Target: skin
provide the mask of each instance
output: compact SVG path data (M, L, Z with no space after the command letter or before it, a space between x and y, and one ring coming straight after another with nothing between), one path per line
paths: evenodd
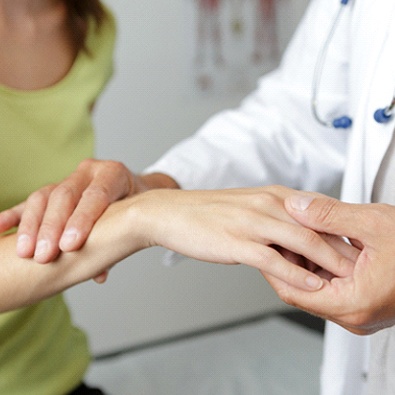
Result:
M369 334L395 323L393 281L389 277L392 272L393 243L390 236L394 233L395 211L393 206L378 204L350 205L317 194L303 194L281 187L272 187L260 189L258 209L265 208L266 213L247 209L253 200L257 202L256 189L227 191L228 207L224 202L220 191L198 191L182 194L164 204L169 195L162 195L179 186L167 175L155 174L142 177L133 175L129 194L140 194L145 213L156 213L150 227L156 236L151 236L148 246L161 245L198 259L230 264L242 262L259 269L276 291L282 300L289 304L335 322L354 333ZM191 232L193 222L199 228L198 234L206 237L205 246L214 240L222 249L215 248L211 252L196 250L195 238L184 239L170 236ZM206 230L208 223L202 222L205 217L191 209L198 206L205 214L216 208L209 218L216 218L215 224L226 228L227 237L222 230L214 236ZM297 267L306 269L318 275L323 281L314 288L306 286L306 271L294 271ZM323 244L316 239L318 235L340 255L322 254ZM4 229L11 225L8 219L11 212L0 213L0 227ZM34 213L34 206L25 211L14 212L13 225L30 210ZM130 198L116 204L119 210L128 210ZM340 242L338 237L347 237L353 245L350 249ZM102 210L92 208L90 225L97 220L96 216ZM38 214L34 220L36 224L35 228L39 229L42 218ZM260 217L260 225L252 231L251 224ZM283 230L284 223L292 224L292 231ZM85 230L79 243L83 243L89 231ZM162 188L166 191L152 191L147 194L142 192ZM242 242L249 245L252 249L241 248ZM87 164L94 167L99 164L94 161ZM344 264L344 258L355 265ZM79 218L77 209L72 215ZM62 226L57 230L60 239ZM110 182L105 190L112 190ZM303 226L295 227L296 220ZM108 181L114 182L114 178L108 177ZM248 233L249 240L242 239ZM334 269L337 265L346 269ZM94 199L93 205L100 203ZM218 232L214 226L211 231ZM181 221L174 221L177 216Z
M0 288L2 292L0 312L37 301L93 277L100 281L105 281L107 270L123 257L153 245L160 245L199 259L228 264L244 263L257 268L276 280L284 280L296 287L311 291L321 288L324 281L335 281L334 277L349 278L356 258L356 248L345 245L339 238L327 237L298 225L284 210L284 200L292 191L278 187L263 189L223 191L169 191L179 187L174 180L163 174L135 176L117 162L86 161L64 182L46 187L35 193L25 203L0 214L0 232L19 225L18 235L0 236L0 265L4 266ZM33 90L49 87L61 80L69 71L77 54L72 45L67 27L63 2L59 0L1 0L0 5L0 64L5 65L0 70L0 84L16 89ZM32 258L41 263L54 261L54 265L27 265L27 261ZM80 251L59 255L60 250L73 251ZM117 242L117 249L105 248ZM106 210L110 204L119 199L123 199ZM96 251L100 249L100 262Z
M56 260L50 265L42 265L35 263L30 259L18 257L15 253L17 235L0 236L0 263L2 275L0 281L0 313L29 305L54 295L72 286L98 276L124 257L131 251L137 251L144 246L136 236L132 242L123 236L130 236L126 230L120 226L117 216L113 216L114 222L108 221L108 216L103 216L94 229L88 242L77 252L60 254ZM119 244L117 249L112 248L111 244L116 240ZM126 213L122 213L126 222Z
M325 241L316 233L297 225L284 210L283 201L293 191L284 187L272 186L270 187L237 189L213 191L180 191L158 190L145 193L135 198L134 203L140 202L141 216L146 219L152 236L152 245L159 245L200 260L229 264L237 264L241 263L270 272L275 276L282 277L285 272L290 281L305 289L311 274L299 266L289 264L273 246L280 245L299 257L301 242L310 246L306 258L312 261L320 260L322 267L340 276L350 274L353 269L352 255L348 259ZM350 251L354 250L337 238L333 243L343 245ZM294 238L295 227L299 229L299 239ZM320 281L318 287L322 281L316 276L311 277Z
M49 87L62 79L69 71L77 54L71 43L70 36L66 22L66 12L63 1L57 0L1 0L0 5L0 65L0 83L8 87L25 90L34 90Z
M20 257L30 258L34 256L37 261L43 263L53 260L59 254L59 248L65 251L80 248L85 241L96 220L112 202L124 197L133 192L133 175L120 163L110 161L103 163L88 159L81 163L76 171L59 185L49 185L35 192L23 203L5 212L0 219L0 232L12 226L18 226L18 237L17 252ZM94 163L100 164L97 168L91 169ZM22 212L26 213L19 222ZM98 181L107 184L107 188ZM93 177L93 182L86 181ZM45 245L45 249L39 246Z
M303 225L320 232L325 232L346 237L359 251L354 270L350 275L340 278L334 278L324 282L322 289L315 293L307 293L293 287L265 273L264 275L279 295L285 302L337 323L352 332L361 335L372 333L395 324L395 306L394 267L395 245L394 241L395 221L395 210L394 206L383 204L348 204L321 195L313 194L298 193L285 199L285 206L289 214L296 220Z
M19 226L18 230L17 253L20 258L33 258L40 263L48 263L55 259L61 251L71 251L78 250L85 243L94 224L110 204L120 199L138 194L153 188L178 188L177 184L169 177L164 175L154 174L142 177L134 175L121 162L87 159L82 162L72 174L59 184L46 186L31 194L27 200L18 205L0 213L0 234L13 227ZM44 251L40 251L37 245L45 241L47 247Z
M186 191L164 188L145 191L112 204L96 222L90 235L82 248L75 252L63 253L50 265L31 265L15 254L16 235L0 237L0 251L7 253L0 258L5 272L10 272L18 279L11 282L5 276L2 280L12 288L1 287L5 295L12 291L14 298L3 298L3 304L0 309L12 308L45 298L106 271L123 258L145 248L161 246L199 260L232 265L243 263L283 280L287 280L298 287L312 292L322 287L323 279L305 269L305 265L319 261L321 270L336 276L349 276L353 269L357 249L345 243L339 238L325 239L316 233L297 224L284 209L284 199L295 192L284 187L274 187L212 191ZM279 246L294 259L299 261L299 265L291 264L278 250ZM305 257L300 256L301 248L305 248L308 252ZM158 175L147 178L152 182Z
M31 91L48 88L62 80L70 70L77 55L77 51L72 44L71 33L66 22L66 9L63 0L0 0L0 78L0 84L7 87L27 91ZM102 190L98 182L94 182L89 185L85 184L83 178L90 175L91 168L88 160L80 166L79 176L72 176L59 187L55 185L48 186L35 193L24 203L5 213L0 220L0 232L19 223L17 252L20 257L29 257L36 256L37 261L46 262L59 254L59 231L56 225L53 230L49 225L58 220L64 225L64 216L70 216L70 207L79 196L79 189L74 187L80 181L79 188L84 188L84 197L77 208L76 215L68 220L68 232L61 244L66 250L69 244L80 247L93 226L92 217L97 218L111 202L128 195L132 176L120 163L108 162L94 170L98 180L110 176L121 177L117 182L109 185L111 189L108 194ZM38 229L33 216L44 214L45 207L41 204L51 195L45 217ZM19 215L24 209L26 214L20 222ZM67 199L57 199L58 195L67 196ZM103 275L96 280L103 281L107 276ZM94 200L95 204L91 208L90 203Z

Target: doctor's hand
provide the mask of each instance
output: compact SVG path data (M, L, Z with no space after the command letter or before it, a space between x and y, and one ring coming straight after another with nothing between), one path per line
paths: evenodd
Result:
M286 199L285 205L289 214L303 225L320 232L324 232L346 237L360 250L359 256L352 274L343 278L336 278L326 281L321 290L315 293L307 293L293 287L271 276L266 277L279 295L285 302L337 323L352 332L358 334L369 334L395 324L395 206L380 204L348 204L320 195L299 193Z
M15 226L19 226L18 232L17 255L23 258L34 257L38 262L45 263L55 259L61 250L70 251L78 249L82 246L96 221L104 211L111 203L132 193L135 187L134 176L127 168L120 163L111 161L101 161L90 159L82 162L74 173L57 185L48 185L35 192L24 202L19 205L0 213L0 233L5 231Z
M134 213L134 226L138 226L139 231L148 237L148 246L162 246L179 253L202 261L227 264L237 264L241 263L254 267L279 279L285 279L296 287L311 291L319 289L323 282L319 272L313 273L305 267L305 262L318 262L321 272L337 276L349 276L354 267L353 261L356 257L355 248L347 244L340 238L330 238L330 243L314 231L305 228L296 223L284 209L284 198L296 192L287 188L274 186L260 188L205 191L157 190L142 193L130 200L130 208ZM128 199L119 204L128 204ZM286 250L286 258L282 255Z

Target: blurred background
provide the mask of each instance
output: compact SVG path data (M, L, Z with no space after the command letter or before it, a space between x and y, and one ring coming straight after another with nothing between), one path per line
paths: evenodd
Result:
M237 51L231 45L237 43L230 33L252 32L254 14L248 6L238 20L237 13L230 17L230 3L240 1L240 5L253 0L221 0L224 5L220 19L226 42L224 53L225 63L221 65L231 79L235 74L244 76L236 85L228 86L225 80L220 80L220 90L216 84L221 74L214 64L207 68L194 60L198 52L198 0L149 0L143 1L105 0L116 16L118 24L118 38L115 57L115 75L96 108L97 154L99 158L120 160L136 173L141 171L177 142L195 132L209 116L222 109L237 106L242 98L254 88L257 76L267 72L275 66L307 5L308 0L274 0L275 12L275 31L277 50L264 52L250 62L244 53L241 63L235 62ZM246 267L227 267L186 260L172 267L163 266L161 262L164 250L157 248L141 252L126 260L113 269L106 284L100 285L90 282L68 291L66 296L70 303L74 319L88 334L94 355L99 357L195 332L204 331L221 326L253 319L286 309L257 271ZM199 73L207 73L215 84L199 85ZM242 64L253 76L241 74ZM244 39L251 45L252 36ZM209 52L216 50L212 42ZM254 392L242 392L237 393L250 395ZM241 49L248 47L239 43ZM221 392L210 392L217 395Z
M187 3L195 0L150 1L105 0L116 15L118 26L118 37L115 60L115 73L113 79L96 109L97 145L97 157L119 160L136 172L141 171L177 142L195 132L209 116L222 109L237 106L250 89L223 95L204 95L191 91L188 39ZM224 267L186 260L171 268L161 265L162 249L152 249L137 254L113 269L106 284L102 286L89 283L69 291L68 296L73 308L74 318L90 335L91 345L95 353L102 353L165 336L247 317L281 307L280 303L270 288L256 271L246 267ZM281 52L283 50L305 8L306 0L277 0L277 28Z

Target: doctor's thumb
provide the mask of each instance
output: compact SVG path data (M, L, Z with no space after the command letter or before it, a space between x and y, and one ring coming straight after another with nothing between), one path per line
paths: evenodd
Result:
M347 230L347 223L345 218L350 214L346 204L341 202L340 201L323 195L303 193L288 196L285 200L285 207L287 211L296 221L305 226L320 232L340 235L344 235Z

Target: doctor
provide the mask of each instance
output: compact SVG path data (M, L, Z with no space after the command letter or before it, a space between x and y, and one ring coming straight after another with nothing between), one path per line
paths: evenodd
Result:
M382 202L395 205L395 162L394 119L390 118L381 124L374 119L375 110L390 105L395 89L395 54L392 49L395 45L395 2L382 1L379 5L369 0L356 0L349 3L339 22L326 58L317 108L325 119L329 120L347 113L354 119L352 129L342 131L346 134L344 174L341 193L342 200L354 203ZM386 327L394 324L395 287L389 285L393 269L393 224L395 208L391 206L377 205L351 205L330 199L297 194L285 202L288 212L305 225L320 231L347 236L362 248L362 253L356 267L353 281L348 284L337 284L344 300L338 305L340 298L328 288L319 294L303 295L274 279L268 279L276 290L287 302L338 322L350 330L350 323L361 323L365 320ZM390 327L368 337L358 337L329 322L326 327L324 357L321 380L321 394L326 394L395 394L395 329ZM314 43L325 40L316 28L336 12L337 1L314 1L291 47L296 49L301 30L314 37L305 47L311 54ZM364 329L368 332L378 330L378 326ZM288 58L289 62L295 67L297 60ZM377 265L363 273L368 264ZM305 52L301 45L300 54Z
M395 118L379 123L374 118L375 111L391 104L395 88L395 3L390 0L378 3L370 0L356 0L347 2L336 0L313 0L288 49L278 70L262 79L257 91L247 98L238 110L225 112L214 117L192 138L178 145L146 172L167 173L184 188L208 188L260 185L279 183L301 190L312 190L331 194L340 186L342 201L354 203L384 202L395 205L395 143L394 138ZM321 380L321 395L332 395L395 394L395 332L393 328L385 329L372 336L360 337L329 321L326 330L324 355ZM303 223L318 230L348 236L357 241L365 254L371 254L375 265L380 266L390 261L372 253L386 248L391 253L395 239L388 237L395 209L387 206L347 206L337 210L339 203L319 199L304 211L293 209L292 200L286 202L289 212ZM341 323L341 313L335 309L345 307L357 313L367 306L376 308L376 315L380 315L382 306L395 305L395 286L386 287L386 278L392 285L394 266L386 265L388 273L365 273L365 281L357 282L363 262L357 262L354 287L350 292L330 293L327 287L317 293L301 295L297 290L291 291L276 280L271 282L279 294L288 302ZM345 116L352 118L352 128L329 128L318 123L311 110L312 93L316 89L315 111L323 124ZM320 77L314 82L314 70L338 13L343 8L328 46ZM395 312L390 309L392 321L384 315L381 325L385 327L394 323ZM339 294L350 299L339 302ZM381 291L385 294L383 300L378 297ZM333 305L326 302L333 299ZM323 221L335 217L333 221Z
M395 90L395 3L389 0L378 3L368 0L341 1L337 0L316 0L311 3L288 49L278 70L262 79L257 91L247 98L239 109L222 113L214 117L193 137L175 147L146 172L167 173L184 188L209 188L260 185L279 183L301 190L313 190L331 194L340 186L342 200L354 203L384 202L395 205L395 161L393 136L395 125L395 118L379 124L374 118L375 111L390 104ZM357 336L332 323L328 323L322 372L322 395L349 395L395 393L395 350L392 329L387 329L370 338ZM340 8L344 7L327 49L320 76L315 109L323 123L346 115L352 118L352 127L344 129L329 128L318 123L311 110L312 93L315 89L314 70ZM394 217L393 208L374 206L380 215L369 208L359 208L370 220L370 228L383 232L376 242L387 241L385 245L388 250L395 241L387 238L389 227L377 227L377 221ZM290 292L284 297L284 289L276 283L276 289L286 301L331 318L331 306L322 298L323 307L319 310L308 295L304 298ZM337 233L365 241L364 237L355 237L355 230L368 231L357 226L361 213L351 218L354 230L350 235L350 229L336 229ZM312 214L312 218L304 223L313 227L314 220L326 217ZM381 326L388 326L391 321L386 316ZM294 211L295 217L303 222L304 216ZM317 230L330 232L334 229L322 227ZM369 289L361 289L365 295L372 295ZM376 258L375 265L382 265L382 259ZM357 312L363 308L360 304L353 307ZM372 286L378 282L356 284ZM347 224L344 214L339 220ZM385 301L394 303L395 298ZM369 303L359 298L359 302Z
M341 190L342 201L357 204L350 206L333 199L299 192L285 199L285 206L290 214L301 223L319 231L350 237L356 246L362 250L355 269L359 274L344 282L335 282L314 293L304 293L268 276L270 282L284 300L337 322L350 330L366 327L364 322L341 321L341 307L346 306L351 314L370 304L360 295L380 294L384 287L386 293L385 306L392 306L395 302L391 292L393 281L381 288L377 281L362 281L384 262L385 255L373 253L382 250L391 250L394 241L390 234L395 207L369 204L374 201L395 204L395 191L392 176L395 172L393 133L395 124L391 117L380 124L372 117L376 110L391 103L395 86L395 1L383 0L379 4L372 0L312 0L310 5L278 69L260 80L258 89L247 98L238 109L223 112L213 117L192 137L174 147L141 176L133 176L128 193L163 187L180 187L184 189L247 187L275 184L332 195ZM392 328L382 330L372 337L359 337L333 323L327 324L322 372L322 395L337 395L388 394L394 392L395 350ZM84 241L90 228L80 224L78 205L76 214L71 217L61 240L64 249L74 249ZM314 71L337 15L339 17L327 48L319 78L314 78ZM325 124L344 116L352 118L352 126L347 128L330 128ZM101 203L99 209L92 208L89 212L93 222L106 205ZM37 219L43 215L29 208L23 216ZM362 257L370 258L370 271L364 274ZM382 319L382 327L393 325L393 317ZM59 237L65 222L54 226ZM47 228L36 232L42 237L49 233ZM382 218L386 220L383 228L376 223ZM352 292L343 291L351 283ZM315 96L312 110L312 92L316 90ZM365 320L375 320L374 313ZM369 286L378 286L372 293ZM356 296L351 301L345 296ZM25 229L28 222L22 218ZM338 292L333 292L338 283ZM92 172L88 177L96 178Z

